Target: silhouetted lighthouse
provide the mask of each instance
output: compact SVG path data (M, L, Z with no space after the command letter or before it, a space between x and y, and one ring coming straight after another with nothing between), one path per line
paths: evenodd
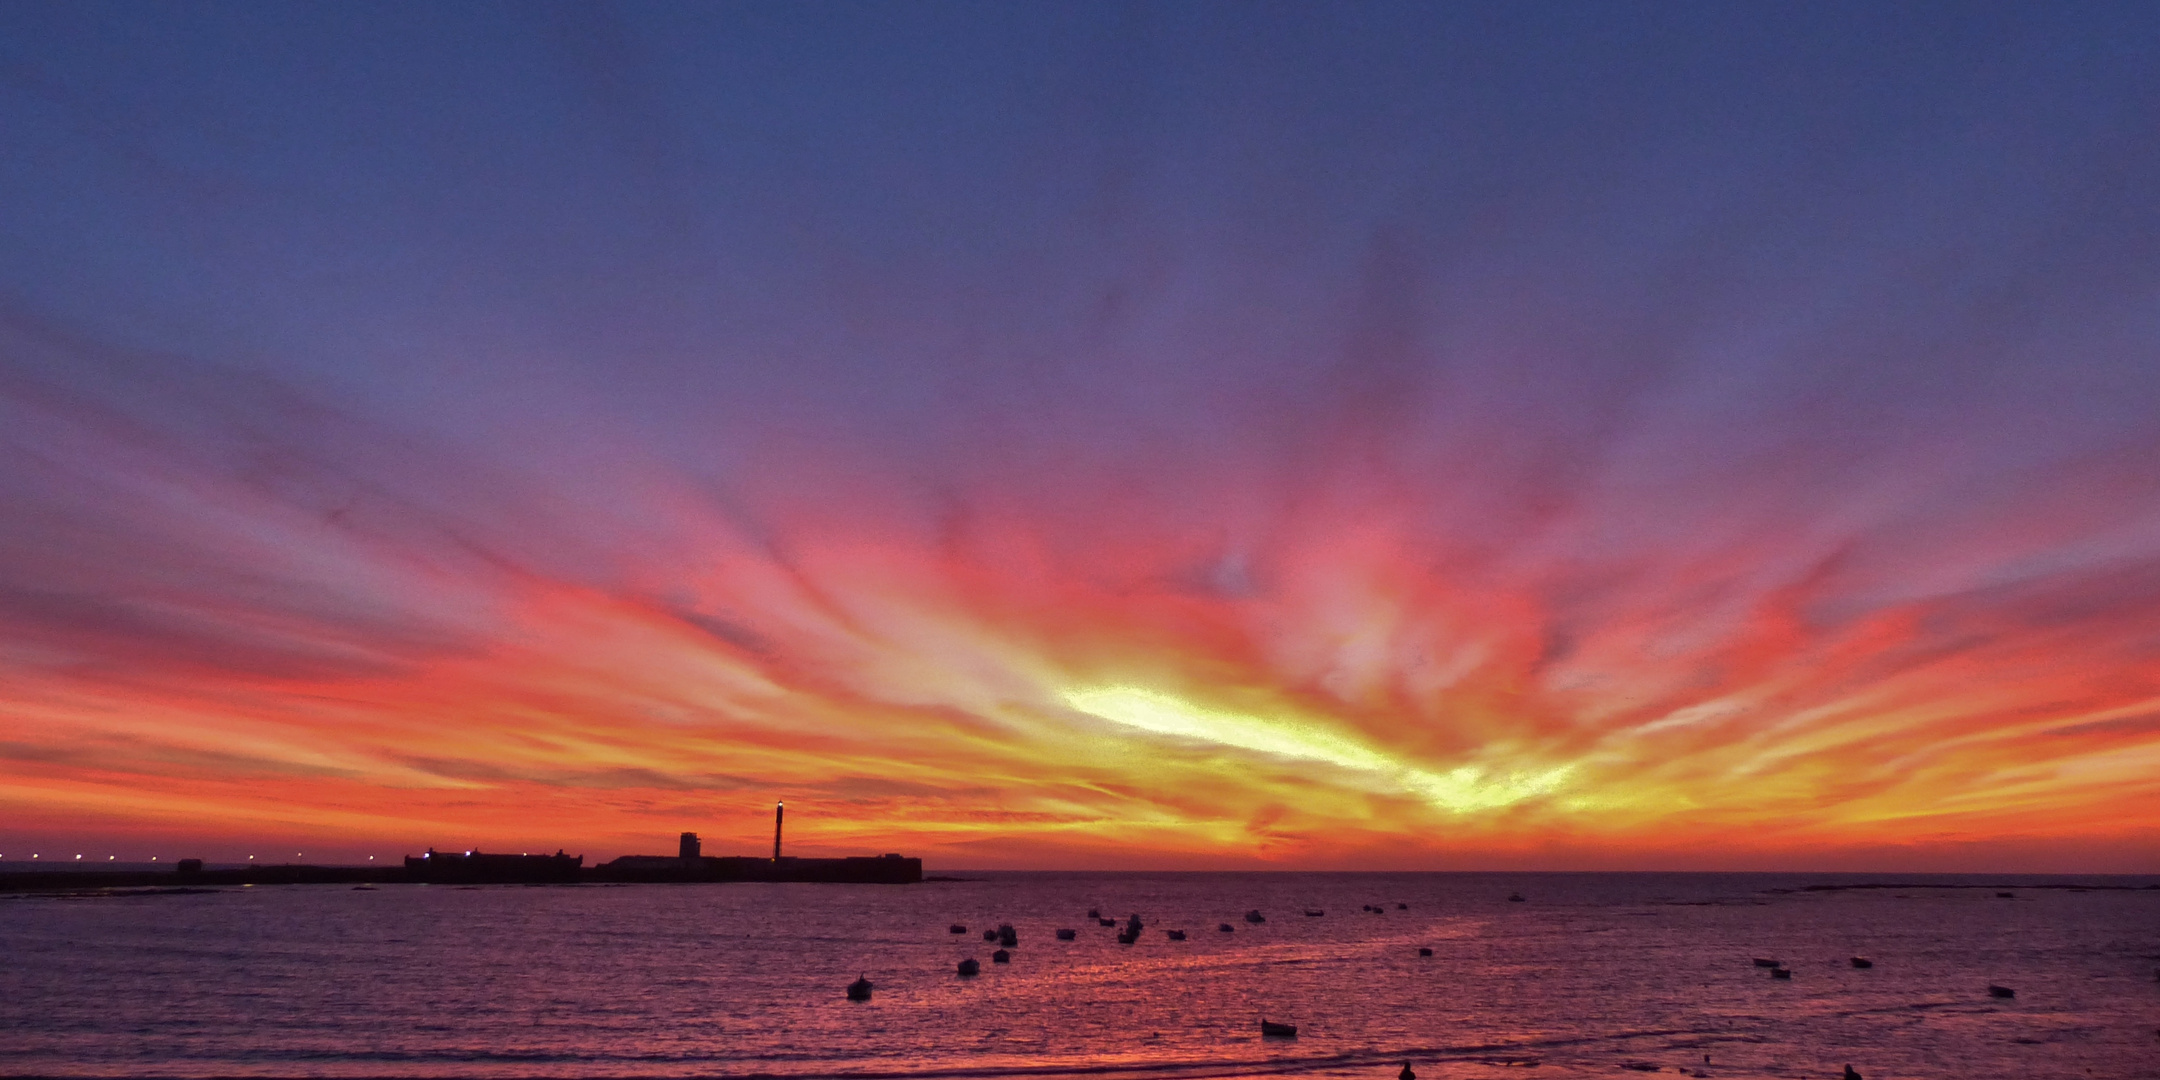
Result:
M782 826L784 809L784 800L776 802L775 817L775 826L773 848L773 859L776 863L781 857Z

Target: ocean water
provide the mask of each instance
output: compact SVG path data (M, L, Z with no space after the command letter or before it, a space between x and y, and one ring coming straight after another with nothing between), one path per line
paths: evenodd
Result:
M1423 1078L1627 1076L1836 1077L1848 1062L1869 1078L2160 1077L2160 895L2150 879L2088 879L2117 889L2042 888L2051 879L1662 874L1211 874L984 873L916 886L763 885L255 887L204 893L0 898L0 1074L82 1076L794 1076L1393 1077L1406 1059ZM979 931L1006 921L1020 933L1010 964L994 964ZM1130 947L1085 915L1090 907L1148 924ZM846 1001L843 988L860 973L876 984L872 1001ZM1260 1018L1299 1025L1297 1039L1262 1038ZM1782 960L1793 977L1774 980L1754 957ZM958 978L957 960L981 959L982 975ZM1929 887L1809 889L1902 881Z

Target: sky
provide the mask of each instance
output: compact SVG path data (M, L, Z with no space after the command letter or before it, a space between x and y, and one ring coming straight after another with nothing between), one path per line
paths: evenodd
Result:
M781 798L797 854L914 853L936 868L2160 870L2160 156L2160 19L2149 4L698 4L57 5L7 1L0 20L0 858L357 860L443 848L663 854L689 829L714 853L758 853Z

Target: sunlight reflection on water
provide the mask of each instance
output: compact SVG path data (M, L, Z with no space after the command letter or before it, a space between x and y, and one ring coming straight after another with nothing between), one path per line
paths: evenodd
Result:
M1297 874L981 874L978 880L903 887L768 885L519 888L287 887L193 895L0 900L0 1072L81 1075L557 1076L808 1075L1392 1076L1407 1058L1423 1077L1612 1075L1628 1066L1729 1077L1834 1076L1848 1060L1872 1077L2148 1077L2160 1018L2160 891L2022 889L2012 902L1981 889L1782 891L1835 878L1761 875ZM1021 933L1011 964L992 964L979 931L1006 921ZM1130 947L1084 915L1089 907L1149 923ZM877 985L871 1002L846 1001L842 988L860 973ZM1260 1018L1299 1024L1298 1039L1262 1039ZM1796 975L1773 981L1751 959L1780 958ZM957 978L957 960L983 959L982 976ZM1989 982L2015 984L2016 999L1989 999Z

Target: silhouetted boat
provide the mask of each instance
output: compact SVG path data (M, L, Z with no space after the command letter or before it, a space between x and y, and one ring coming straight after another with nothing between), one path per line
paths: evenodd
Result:
M1857 1071L1848 1063L1844 1066L1844 1070L1840 1080L1864 1080L1863 1075Z
M1512 893L1507 899L1511 902L1525 902L1525 897L1518 893Z
M949 931L953 934L963 934L967 932L967 928L962 924L955 923L950 926Z
M1298 1033L1296 1025L1270 1022L1263 1018L1260 1023L1262 1037L1296 1037Z
M1113 927L1117 925L1117 921L1113 918L1103 917L1098 917L1097 921L1100 926L1107 927Z
M1011 954L1005 949L1001 948L993 952L991 959L993 962L1002 964L1010 962Z
M1865 969L1872 968L1873 965L1871 960L1864 957L1855 956L1849 959L1851 966L1856 969Z
M1754 966L1765 968L1774 968L1781 967L1783 963L1779 960L1758 957L1753 959Z
M1403 902L1399 902L1395 905L1397 910L1408 910L1408 904Z
M1265 918L1259 910L1255 909L1247 912L1244 917L1245 921L1250 924L1259 924L1265 922Z
M1221 923L1218 927L1219 932L1228 933L1234 932L1234 927L1229 923ZM2160 977L2160 972L2156 972L2156 977Z
M1186 931L1182 930L1167 930L1166 934L1169 940L1176 941L1183 941L1187 939Z
M1000 944L1004 947L1008 948L1017 947L1017 932L1011 924L1000 924L997 930L997 937Z
M1988 986L1988 991L1991 996L1997 998L2015 998L2015 993L2014 989L2004 986L1992 984Z
M1433 955L1433 950L1429 947L1420 947L1417 954L1422 957L1429 957Z
M1995 894L1997 898L2006 899L2014 899L2014 892L2000 891Z
M848 999L856 1001L865 1001L870 999L872 995L873 985L866 977L859 976L859 978L848 985L846 992Z
M1325 914L1324 910L1314 909L1306 909L1303 914L1307 917L1321 917Z
M1792 976L1792 971L1786 968L1778 967L1771 970L1770 974L1775 979L1790 979Z
M1088 917L1098 919L1102 918L1099 909L1091 908L1088 913Z
M981 935L983 940L988 941L993 941L997 940L999 935L997 930L993 929L986 929Z
M1416 1075L1409 1062L1405 1060L1399 1072L1397 1080L1416 1080Z
M974 976L979 974L980 968L979 962L970 957L959 962L957 971L960 976Z
M1060 928L1055 931L1055 937L1059 940L1064 940L1068 941L1076 939L1077 934L1076 930L1072 929Z

